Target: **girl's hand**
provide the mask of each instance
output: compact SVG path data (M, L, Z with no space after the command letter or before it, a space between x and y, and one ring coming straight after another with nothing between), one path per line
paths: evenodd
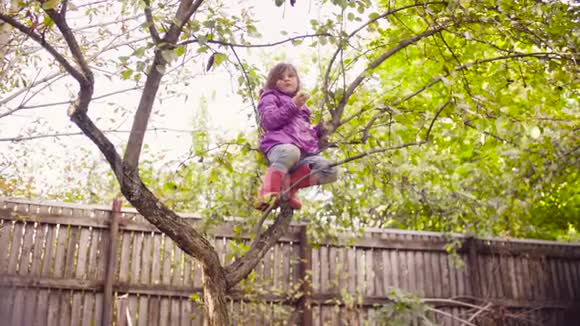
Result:
M294 103L298 108L301 108L305 103L309 97L310 96L306 93L304 92L300 92L295 96L292 99Z

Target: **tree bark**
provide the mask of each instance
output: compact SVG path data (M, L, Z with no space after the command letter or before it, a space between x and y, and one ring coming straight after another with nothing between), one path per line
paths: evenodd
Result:
M205 313L204 326L225 326L230 325L226 296L227 286L225 275L222 268L221 273L213 274L209 269L203 268L202 277L204 293L204 311Z

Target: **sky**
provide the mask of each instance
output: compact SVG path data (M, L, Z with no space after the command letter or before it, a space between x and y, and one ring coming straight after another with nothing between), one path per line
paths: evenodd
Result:
M161 104L156 102L150 124L152 128L168 128L186 132L148 132L145 141L153 153L161 152L170 160L184 155L191 145L190 130L195 129L194 120L199 118L201 104L205 99L210 132L215 136L231 137L242 131L252 131L255 126L252 106L241 99L236 93L238 75L234 75L220 67L204 73L205 60L199 60L190 70L201 75L188 81L189 85L178 84L166 85L172 89L187 95L187 101L184 97L164 98ZM23 142L16 144L0 141L0 173L9 173L16 165L34 176L38 183L60 183L71 171L58 170L58 160L66 161L78 155L88 155L98 162L103 160L95 145L82 135L73 137L47 138ZM267 43L282 40L288 37L281 34L281 30L289 32L289 36L310 33L310 19L321 18L324 14L319 7L319 1L313 0L300 2L293 8L288 3L278 8L272 0L230 1L231 11L235 13L238 6L253 6L257 27L262 36L256 43ZM34 110L21 111L13 116L0 119L0 139L26 134L26 130L33 128L34 134L49 134L55 132L79 132L78 128L71 122L66 114L67 105L57 105ZM297 47L287 43L273 48L244 50L239 48L238 53L242 59L258 65L265 72L272 63L282 60L296 64L300 72L309 70L309 74L301 73L301 77L306 90L313 86L316 70L299 66L303 62L307 62L309 57L321 50L302 45ZM118 127L122 130L129 130L132 122L132 113L123 120L109 121L117 105L134 112L139 100L140 91L132 91L91 102L89 114L102 129ZM29 105L66 101L76 94L78 86L69 80L62 79L30 101ZM134 86L131 82L111 81L101 78L96 81L95 96L105 94ZM107 134L120 150L128 137L127 133ZM51 73L50 69L40 69L29 74L41 76ZM26 163L6 166L6 162L16 163L26 151ZM0 113L20 103L16 101L0 108ZM72 24L87 25L81 18L71 19ZM40 121L43 127L39 127L33 121ZM57 161L47 165L45 160ZM10 94L0 94L0 99ZM90 21L93 25L99 21Z

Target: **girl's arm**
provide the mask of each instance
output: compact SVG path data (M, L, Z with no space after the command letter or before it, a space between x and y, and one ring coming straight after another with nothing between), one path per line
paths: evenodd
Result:
M267 131L271 131L280 129L291 121L290 120L299 112L299 110L292 101L286 102L279 107L276 102L276 96L273 94L265 94L260 100L258 107L262 127Z

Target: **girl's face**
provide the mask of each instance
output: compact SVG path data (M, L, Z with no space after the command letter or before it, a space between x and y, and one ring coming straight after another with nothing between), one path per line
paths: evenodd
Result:
M286 69L279 78L276 82L276 87L281 91L287 94L291 95L296 93L298 89L298 79L296 73L290 69Z

